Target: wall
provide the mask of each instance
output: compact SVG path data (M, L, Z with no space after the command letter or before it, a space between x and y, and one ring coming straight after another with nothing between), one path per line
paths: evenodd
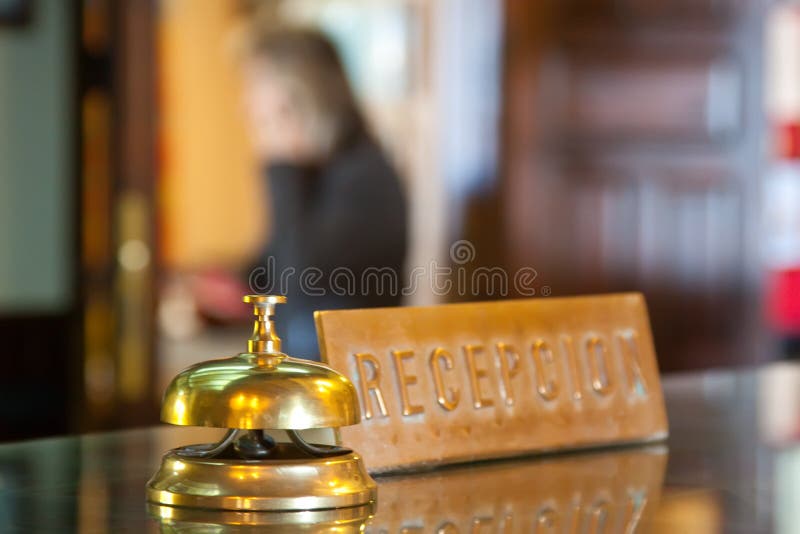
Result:
M163 255L168 267L187 269L219 264L235 264L250 259L265 235L267 201L248 139L244 114L240 74L227 44L234 26L234 2L227 0L169 0L161 3L159 29L161 92L161 215L163 226Z
M64 311L73 296L71 281L73 275L71 261L73 188L71 184L73 169L73 156L69 142L73 127L70 112L73 97L72 82L69 3L62 0L41 0L36 2L30 24L22 27L0 27L0 314Z

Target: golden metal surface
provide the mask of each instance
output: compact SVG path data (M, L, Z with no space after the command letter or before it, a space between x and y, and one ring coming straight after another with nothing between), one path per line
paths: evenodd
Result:
M281 349L281 341L276 332L274 323L271 319L275 314L275 304L281 304L286 303L286 297L282 296L266 295L248 295L243 298L244 303L250 303L254 305L254 314L256 317L253 333L248 342L248 352L253 353L280 353Z
M167 387L162 408L162 420L171 424L229 428L219 443L173 449L164 456L160 469L147 484L147 500L158 505L158 516L171 521L182 508L245 512L262 511L307 511L293 517L305 521L316 510L359 507L376 501L377 486L368 474L359 455L334 444L311 442L298 431L327 429L335 434L335 428L359 423L360 415L355 387L347 378L325 365L292 358L282 352L272 319L275 305L286 301L285 297L250 295L243 300L254 305L255 326L248 344L249 351L230 358L202 362L179 373ZM331 527L336 533L360 526L354 515L344 523L333 522ZM278 517L246 516L243 521L272 526ZM291 443L276 441L277 434L263 430L280 430Z
M244 353L228 358L203 362L188 368L177 375L167 388L162 405L161 419L165 422L180 425L249 429L302 429L349 426L358 423L360 419L357 394L353 385L347 378L323 364L293 358L274 350L281 345L270 318L275 303L285 302L285 297L265 296L247 296L244 301L254 303L256 319L254 333L249 342L250 348L258 351Z
M368 474L359 455L353 452L331 457L311 458L290 450L288 444L279 444L281 459L249 461L213 458L209 459L189 458L172 451L164 456L161 468L147 484L147 498L150 502L169 506L227 510L272 511L312 510L360 506L375 501L378 487Z
M346 534L362 532L367 521L374 515L376 508L374 502L366 505L355 507L323 510L284 512L249 512L182 508L152 504L148 504L148 514L159 521L163 533L180 532L255 532L290 534Z
M590 297L530 299L420 307L325 311L314 314L324 360L350 377L358 390L365 420L359 426L341 429L342 440L361 451L372 473L440 464L624 443L654 441L667 437L668 427L645 301L640 294L631 293Z
M203 362L185 370L175 377L166 390L162 406L161 419L165 422L178 425L249 429L300 429L349 426L359 422L358 398L354 386L348 379L324 365L284 356L270 365L262 364L262 355L244 353L230 358Z

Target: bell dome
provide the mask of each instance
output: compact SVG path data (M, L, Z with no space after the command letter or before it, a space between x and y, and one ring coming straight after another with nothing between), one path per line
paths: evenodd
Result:
M203 362L186 369L174 378L165 392L161 415L162 421L177 425L248 429L302 429L349 426L360 422L358 398L353 384L344 376L323 364L289 357L283 354L263 354L243 353L233 357Z

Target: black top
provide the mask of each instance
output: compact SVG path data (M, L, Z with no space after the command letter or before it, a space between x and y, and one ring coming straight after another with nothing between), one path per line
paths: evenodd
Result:
M313 310L398 305L403 284L402 269L407 247L407 228L406 205L398 176L378 146L367 135L360 135L336 154L324 168L280 163L270 165L267 169L273 208L273 238L250 276L250 288L259 293L280 293L288 296L288 302L277 311L277 331L284 341L284 351L291 355L317 359L319 354L313 320Z

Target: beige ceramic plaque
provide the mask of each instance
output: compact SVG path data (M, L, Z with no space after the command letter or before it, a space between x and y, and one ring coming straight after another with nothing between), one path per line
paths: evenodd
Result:
M529 299L419 307L325 311L314 314L323 360L352 379L360 395L362 423L342 429L342 441L362 454L370 470L375 473L442 464L613 444L652 441L666 438L668 427L645 301L638 293L573 298Z

